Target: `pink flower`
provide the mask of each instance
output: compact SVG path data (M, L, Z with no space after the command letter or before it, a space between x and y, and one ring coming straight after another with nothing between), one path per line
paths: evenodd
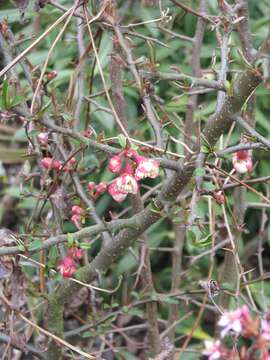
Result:
M38 141L39 141L41 145L47 145L48 143L48 132L41 132L37 135Z
M252 321L248 307L244 304L242 307L230 312L225 312L221 317L218 323L219 326L224 328L221 332L221 337L222 337L226 336L228 332L233 331L238 335L243 331L248 323L252 322Z
M77 214L73 214L75 215L72 215L71 220L77 228L77 229L81 229L82 227L82 216Z
M73 205L71 210L73 214L78 215L84 215L85 212L84 209L79 206L75 205Z
M93 130L89 128L90 129L88 129L83 132L84 137L90 138L92 135L93 134Z
M120 191L116 188L116 182L115 180L109 185L108 190L109 193L115 201L119 202L119 203L124 201L126 198L127 197L127 193L124 193Z
M60 272L63 277L68 278L72 276L76 271L76 265L74 261L71 257L67 256L62 260L57 268Z
M206 340L205 342L204 340L205 348L205 349L202 354L208 356L208 359L211 360L220 359L222 355L221 344L221 343L219 340L215 341Z
M108 167L111 172L114 173L119 173L121 171L122 167L122 159L121 155L114 155L109 161Z
M124 173L124 174L115 179L115 189L125 194L129 193L134 194L136 194L137 193L139 188L136 180L132 175L128 173Z
M138 163L138 165L135 171L135 178L136 180L140 180L147 177L152 178L156 178L159 174L159 162L153 159L141 157Z
M139 188L138 184L136 180L133 175L134 171L129 161L127 161L126 164L125 168L123 172L120 176L113 180L108 189L109 192L115 201L120 202L124 201L125 198L128 193L135 194L138 192Z
M126 156L133 159L136 162L137 166L135 173L135 178L136 180L140 180L147 177L152 178L156 178L159 174L159 162L156 160L140 156L134 149L128 149L126 152Z
M76 159L77 158L73 157L72 158L68 160L68 162L64 165L66 166L63 166L61 170L66 171L64 172L72 171L74 168L75 163L76 165Z
M263 350L261 360L270 360L270 355L268 351L267 350Z
M84 254L84 251L82 249L78 249L78 248L73 247L69 249L68 256L75 260L78 259L78 260L82 258Z
M44 168L49 169L60 170L62 167L62 163L59 161L49 157L46 157L41 160L41 163Z
M48 73L47 72L47 77L48 81L50 81L55 78L58 74L57 71L52 71Z
M71 208L72 214L71 220L78 229L81 229L85 218L84 217L85 213L84 209L79 206L75 205Z
M265 340L270 342L270 322L267 320L261 320L261 332L260 336Z
M91 193L92 193L95 188L96 184L93 182L89 182L87 186L88 191Z
M251 171L252 169L252 158L251 151L249 150L241 150L233 154L233 161L232 159L234 169L239 173L243 174Z
M103 182L100 182L95 188L96 192L95 196L99 196L104 193L107 189L107 184Z
M77 164L76 163L76 159L77 158L73 157L69 159L68 164L73 165Z

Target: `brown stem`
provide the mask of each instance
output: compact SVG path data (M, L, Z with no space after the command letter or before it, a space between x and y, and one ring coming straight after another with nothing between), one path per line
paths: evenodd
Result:
M120 57L120 49L116 36L114 39L114 48L111 60L111 73L112 91L112 95L116 110L121 121L127 132L128 132L128 123L126 113L127 106L124 97L122 83L121 69L119 65ZM160 352L160 341L158 324L157 319L158 319L157 302L150 302L146 304L146 311L148 323L148 337L150 350L150 354L154 356ZM151 294L154 290L151 267L150 251L149 250L147 241L147 237L143 234L142 239L141 251L143 264L142 268L143 270L141 274L144 291ZM135 214L139 212L143 209L143 203L139 193L132 200L133 213Z
M175 236L174 249L172 256L172 273L171 288L171 292L178 291L181 281L182 263L182 255L185 237L185 232L183 227L184 221L179 220L184 218L184 213L180 211L173 220L173 224ZM178 320L179 316L179 304L173 304L169 306L168 327L169 327ZM171 343L174 344L175 336L175 329L173 326L168 335Z
M194 40L192 44L191 65L192 72L192 76L198 78L201 76L200 57L201 48L205 31L206 25L206 21L202 18L198 18ZM196 130L193 116L194 118L194 112L197 107L198 101L198 94L194 94L189 97L185 119L185 126L184 130L185 136L185 143L189 143L192 135L198 135L198 125ZM203 0L200 4L200 8L199 12L205 14L207 10L207 1Z

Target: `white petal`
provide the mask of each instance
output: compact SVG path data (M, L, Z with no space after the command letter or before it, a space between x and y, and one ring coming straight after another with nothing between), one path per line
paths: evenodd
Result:
M222 327L224 327L228 325L230 321L229 320L227 315L225 314L223 315L222 315L218 322L218 325Z
M230 326L228 326L224 328L221 332L221 336L222 338L225 337L230 330Z
M218 350L214 352L209 358L209 360L214 360L219 359L221 354L220 355L220 350L219 352Z
M242 330L242 326L240 320L236 320L233 322L232 329L233 330L238 334L240 334Z

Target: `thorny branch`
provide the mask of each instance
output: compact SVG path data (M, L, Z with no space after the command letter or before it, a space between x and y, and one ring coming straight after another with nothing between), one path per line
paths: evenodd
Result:
M270 47L270 31L259 49L255 50L252 42L247 1L237 1L233 7L224 0L219 2L221 16L211 16L207 14L206 1L201 1L199 10L195 10L179 1L170 1L179 9L197 19L197 28L193 39L166 28L170 17L159 1L160 17L124 25L125 16L121 20L117 12L115 0L102 1L99 10L78 1L69 10L52 0L48 4L64 13L22 52L12 51L10 44L15 42L11 32L4 36L4 30L0 34L0 49L5 61L5 66L0 72L0 77L7 75L21 83L15 65L20 63L32 95L32 106L25 100L7 110L7 116L24 118L26 131L32 147L32 155L38 159L38 166L43 182L40 189L46 193L42 207L42 197L37 197L37 203L27 227L33 229L32 240L37 240L33 228L33 220L44 221L44 229L50 222L50 211L42 211L51 195L43 181L52 169L44 170L41 163L45 152L67 164L77 150L75 144L80 143L79 155L84 157L86 149L91 149L99 156L118 155L136 144L144 154L150 153L149 159L156 160L166 171L156 189L162 188L153 194L150 189L150 200L138 194L132 201L132 215L125 219L117 218L114 211L110 212L111 221L105 221L99 216L95 202L84 190L82 169L75 168L70 173L58 172L51 184L57 188L61 181L66 189L73 189L68 200L76 198L85 205L95 224L72 233L72 240L78 243L85 239L90 243L93 236L101 234L104 240L93 259L85 261L75 274L77 281L65 281L58 286L52 285L46 297L48 301L47 331L15 309L18 315L26 322L50 338L45 357L51 360L61 359L62 351L59 343L83 356L94 357L64 341L64 307L84 284L89 284L107 271L127 249L143 238L138 278L142 281L147 296L153 296L155 288L150 256L151 252L145 232L165 218L175 221L173 230L176 238L172 253L172 270L171 293L176 292L181 285L182 266L184 242L187 236L186 230L198 225L196 216L191 213L191 220L188 224L188 207L195 208L203 191L200 187L208 176L226 195L226 190L241 186L240 192L247 188L262 199L262 203L239 201L233 215L224 204L226 200L222 200L222 213L228 238L218 243L216 234L217 220L213 209L212 198L208 197L208 225L212 238L211 249L191 258L188 264L193 265L202 258L210 255L210 267L207 281L211 280L215 264L214 254L230 241L233 264L237 269L237 277L234 290L239 296L241 287L245 287L249 302L256 308L239 256L238 241L234 242L228 216L231 215L235 226L237 217L242 226L246 208L241 208L241 204L262 210L264 215L269 203L268 196L254 189L249 184L269 182L269 177L242 179L221 169L223 157L229 154L243 152L253 149L268 150L270 142L241 117L252 100L258 86L267 81ZM75 16L77 21L77 28L79 73L74 72L74 79L79 91L75 104L69 104L74 119L66 122L58 111L60 107L53 92L48 92L45 76L52 53ZM152 52L150 62L138 61L137 52L129 36L147 42L153 53L153 45L168 49L166 42L132 30L132 28L155 24L164 33L191 44L191 73L159 71ZM171 341L161 342L158 314L158 301L165 300L150 298L145 303L148 321L149 347L155 359L171 358L174 350L175 328L180 323L178 305L171 303L166 333ZM82 132L81 120L85 113L84 100L89 100L97 109L113 117L126 142L124 150L116 142L117 138L105 138L104 134L98 134L95 140ZM0 249L0 256L13 255L24 253L28 256L70 241L70 235L60 233L62 224L57 224L57 236L47 236L37 247L31 248L31 244L24 243L25 237L13 234L9 243ZM189 96L185 120L180 119L179 114L167 114L161 98L159 102L154 85L162 83L169 87L175 81L182 93ZM131 122L128 115L128 107L125 97L126 83L141 101L140 108L155 140L145 141L138 140L139 128L129 129ZM201 70L200 57L203 45L203 37L209 26L215 31L217 42L221 50L219 70L215 69L215 60L213 55L211 72L215 80L208 79ZM38 82L32 82L35 71L26 57L62 23L64 23L48 53L43 67L38 75ZM200 101L197 90L207 91L211 89L217 92L215 113L207 118L204 126L193 123L195 112ZM230 66L231 35L236 26L238 30L245 66L228 85L227 78ZM99 45L95 37L95 27L101 32L109 32L113 45L110 69L110 86L101 60ZM218 151L214 147L217 141L229 131L229 136L236 121L252 139L234 146L228 146L229 140ZM93 52L94 56L92 76L97 68L102 83L101 90L96 97L93 93L85 94L89 79L86 75L89 64L86 54ZM203 299L199 299L200 309L190 332L181 346L180 355L185 351L208 305L208 294L202 290ZM36 129L49 132L53 141L43 148L35 135L29 138L28 126L33 122ZM196 195L188 205L191 191L186 190L187 186L192 187L195 167L214 170L207 175L196 176L197 184ZM175 117L183 127L177 136L169 136L166 143L166 127L173 123ZM41 110L46 96L50 96L53 104L52 111ZM260 279L264 278L262 259L262 238L259 249ZM100 339L113 352L112 343L103 333ZM31 346L25 345L30 352L42 358L43 354ZM13 346L11 337L0 333L0 341L8 342ZM243 229L235 228L235 236L240 238ZM182 142L183 155L174 149ZM98 352L102 356L105 352L102 344ZM208 156L214 165L205 162ZM265 231L263 219L260 232ZM63 259L67 255L61 246ZM120 326L115 332L123 333ZM191 138L197 135L196 144ZM214 190L207 195L217 195ZM9 306L9 299L3 301ZM127 156L125 163L131 161ZM58 215L59 223L63 220Z

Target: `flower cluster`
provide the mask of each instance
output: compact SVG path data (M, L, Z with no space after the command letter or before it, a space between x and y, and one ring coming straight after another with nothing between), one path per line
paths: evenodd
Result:
M224 358L228 355L227 353L227 349L225 348L221 345L221 341L219 340L214 341L206 340L205 343L205 348L203 352L203 355L209 356L208 357L209 360L214 360Z
M237 310L225 312L221 317L218 324L222 329L220 334L222 339L229 334L233 334L236 336L241 336L248 340L247 345L241 345L241 349L239 351L235 349L231 349L225 346L221 340L209 341L205 341L205 347L203 354L207 356L209 360L222 359L227 359L232 360L236 359L243 360L270 360L270 354L268 350L270 339L270 313L266 319L253 318L250 313L249 308L245 305L236 309Z
M138 154L135 150L131 149L126 149L111 158L109 161L108 167L111 172L121 174L111 182L108 188L109 193L115 201L120 202L124 201L128 194L137 194L139 189L138 181L139 181L147 177L152 178L156 178L159 174L159 162L153 159L143 157Z
M82 226L85 221L85 211L79 206L75 205L73 206L72 207L72 213L71 220L75 226L79 229L81 229Z
M84 251L75 247L71 247L69 250L68 255L62 260L57 268L60 272L63 277L66 278L72 277L75 272L76 272L77 268L76 260L80 260L83 257Z
M221 332L221 337L223 337L227 335L232 330L235 334L239 335L248 328L248 327L253 321L250 314L248 307L245 305L240 308L239 308L234 311L224 313L217 324L224 329Z
M253 164L252 163L252 155L251 150L240 150L233 154L233 158L232 163L233 161L233 166L237 173L244 174L252 171Z
M41 161L42 166L46 169L50 169L58 171L62 171L66 172L73 171L76 164L76 160L74 157L70 158L67 162L63 164L61 161L54 159L50 157L44 157Z

